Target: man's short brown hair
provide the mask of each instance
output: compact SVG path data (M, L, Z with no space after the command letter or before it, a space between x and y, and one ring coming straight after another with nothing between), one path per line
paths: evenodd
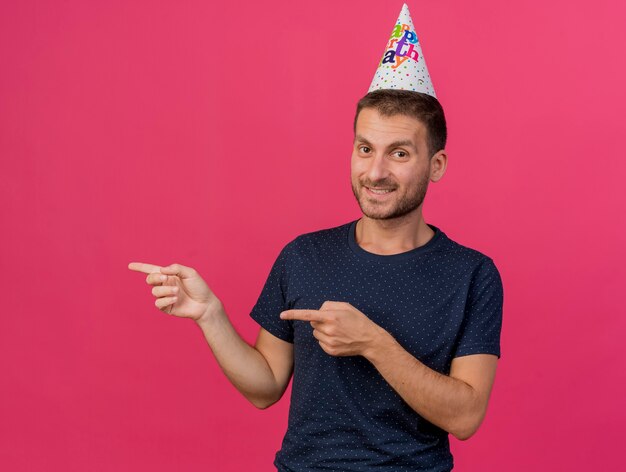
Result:
M447 134L446 120L442 106L436 98L424 93L413 91L394 89L379 89L368 93L358 101L354 123L354 130L356 134L356 124L360 111L364 108L372 108L377 110L380 115L384 116L405 115L416 119L424 125L427 131L427 141L430 158L440 150L445 149Z

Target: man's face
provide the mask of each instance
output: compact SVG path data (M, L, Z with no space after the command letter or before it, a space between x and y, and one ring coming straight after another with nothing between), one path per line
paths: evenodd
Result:
M415 211L422 205L427 189L430 176L430 164L426 139L427 133L425 126L419 120L403 115L396 115L389 117L383 117L373 108L363 108L359 114L357 122L351 164L351 175L352 189L363 214L369 218L387 220L401 217ZM387 192L375 192L379 190L391 190Z

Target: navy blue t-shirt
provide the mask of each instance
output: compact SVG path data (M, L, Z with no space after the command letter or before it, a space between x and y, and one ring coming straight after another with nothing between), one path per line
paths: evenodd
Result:
M355 220L346 224L301 235L286 244L276 260L250 316L274 336L294 344L294 370L288 426L281 448L276 454L274 464L280 472L339 471L451 471L454 465L447 432L423 418L402 399L368 360L361 356L331 356L322 349L308 321L279 319L280 312L289 309L319 309L326 300L348 302L390 333L402 347L430 368L448 376L453 357L482 353L500 355L500 336L502 320L503 290L500 275L492 259L476 250L461 245L451 240L437 226L429 225L436 233L425 245L395 255L379 255L363 250L355 240Z

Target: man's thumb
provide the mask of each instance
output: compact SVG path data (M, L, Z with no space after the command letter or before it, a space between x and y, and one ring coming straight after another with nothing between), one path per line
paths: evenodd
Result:
M180 264L171 264L171 265L160 268L161 273L169 275L175 275L181 278L190 278L193 274L194 270L189 267L184 266Z

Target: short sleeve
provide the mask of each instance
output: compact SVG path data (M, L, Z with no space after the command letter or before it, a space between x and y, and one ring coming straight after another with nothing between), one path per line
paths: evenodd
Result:
M288 243L281 251L273 265L259 297L250 314L251 317L262 327L275 336L287 342L293 343L294 339L293 326L293 321L280 319L280 312L289 309L286 296L288 283L288 260L290 257L292 244Z
M480 265L470 283L464 318L454 357L483 353L494 354L501 358L500 343L500 338L502 323L503 301L503 286L499 272L491 258L487 258Z

